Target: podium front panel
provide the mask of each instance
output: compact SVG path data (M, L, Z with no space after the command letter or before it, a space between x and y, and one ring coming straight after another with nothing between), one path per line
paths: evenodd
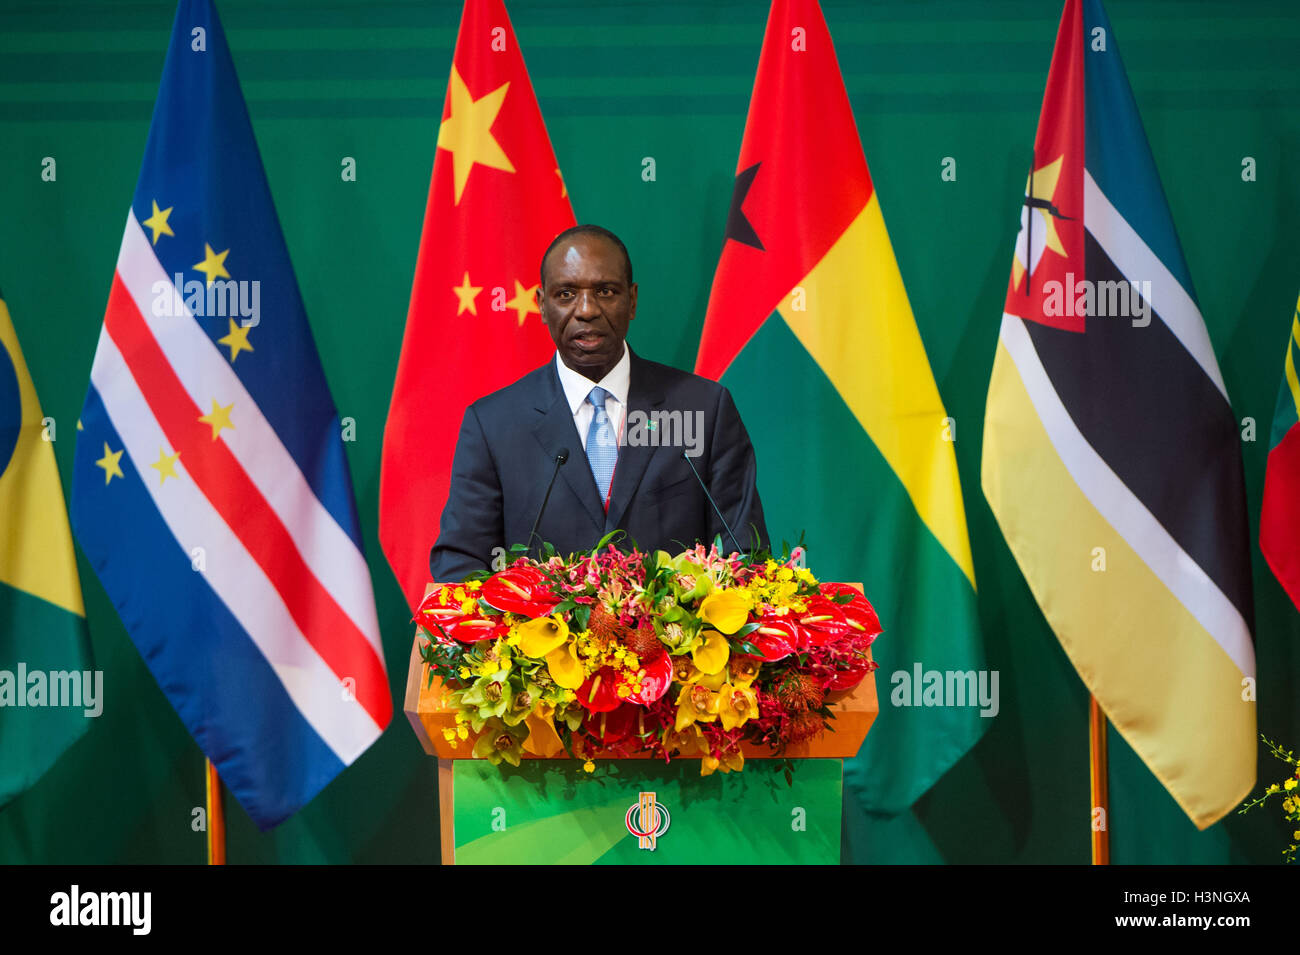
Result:
M843 761L836 759L795 759L788 783L782 760L748 760L743 771L700 777L700 761L683 759L666 763L650 760L602 761L594 774L584 773L581 762L568 760L525 760L520 767L494 766L482 760L455 760L450 767L454 789L453 832L443 834L453 840L454 853L443 852L459 864L840 864Z

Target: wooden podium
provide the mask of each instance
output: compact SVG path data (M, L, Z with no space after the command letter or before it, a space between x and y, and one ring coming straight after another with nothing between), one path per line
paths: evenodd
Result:
M486 831L475 818L474 861L574 862L579 861L629 862L735 861L708 855L699 860L669 859L670 852L642 852L631 856L612 841L615 835L632 846L640 842L630 830L610 833L614 825L589 806L580 810L601 821L595 825L586 817L575 826L581 842L599 828L603 841L584 854L584 846L567 845L556 817L583 803L580 791L617 777L619 785L640 787L629 791L632 802L647 795L643 787L670 781L682 803L727 803L728 824L771 827L773 820L734 820L737 801L747 805L764 785L792 806L792 828L801 822L795 810L812 811L788 801L796 796L818 797L821 817L815 820L824 851L829 853L833 836L834 860L808 856L805 839L773 861L838 861L842 760L855 757L879 711L874 670L854 690L827 693L826 704L834 714L832 730L807 741L788 746L778 762L768 747L744 743L745 768L725 783L718 773L702 779L697 775L700 755L674 757L668 765L647 756L615 760L597 760L598 772L590 778L563 751L552 757L525 752L523 767L495 766L472 755L475 733L453 747L442 732L457 725L442 682L435 677L431 683L419 649L425 637L417 626L409 663L404 710L425 751L438 758L438 794L442 864L456 864L458 847L468 844L464 831L458 844L457 820L467 821L455 802L464 791L480 805L481 813L495 813ZM546 831L547 846L534 847L542 856L523 859L495 854L513 824L510 807L488 803L517 801L521 786L530 791L524 810L533 829ZM707 842L727 827L714 818L693 826ZM550 812L532 788L557 789ZM800 761L791 780L784 777L785 758ZM816 789L802 794L794 790L806 775ZM806 814L803 829L791 828L794 833L808 833ZM613 763L617 772L605 773ZM615 858L605 858L616 847ZM605 853L595 849L608 844Z

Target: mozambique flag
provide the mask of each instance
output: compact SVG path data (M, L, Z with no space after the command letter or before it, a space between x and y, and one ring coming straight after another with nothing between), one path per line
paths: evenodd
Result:
M535 302L541 256L553 238L576 221L511 23L501 0L466 0L444 105L405 332L384 435L380 490L379 536L383 550L412 608L420 604L429 578L430 555L447 497L457 437L466 406L543 364L555 349Z
M773 539L806 533L809 557L823 578L862 582L887 631L872 647L884 675L921 670L976 674L985 666L975 607L975 582L951 430L898 270L826 24L815 0L776 0L771 9L740 153L725 241L713 285L695 371L726 383L751 427ZM906 809L977 741L986 724L972 698L959 706L919 706L918 693L892 693L858 757L846 767L846 781L867 809L891 813Z
M1288 337L1283 380L1280 388L1270 435L1270 449L1266 472L1260 526L1260 548L1274 573L1294 603L1300 608L1300 376L1297 372L1297 353L1300 349L1300 302L1298 302Z
M0 294L0 524L5 529L0 536L0 808L31 786L87 728L87 718L103 701L84 697L84 690L93 690L85 615L65 503L53 449L57 422L45 421L6 306ZM76 687L78 699L71 699L65 690Z
M1252 598L1242 465L1236 424L1108 19L1099 0L1067 0L1062 18L1042 107L987 402L981 478L986 496L1034 596L1080 676L1119 731L1199 828L1221 819L1251 789L1255 776L1255 705L1244 681L1255 676Z

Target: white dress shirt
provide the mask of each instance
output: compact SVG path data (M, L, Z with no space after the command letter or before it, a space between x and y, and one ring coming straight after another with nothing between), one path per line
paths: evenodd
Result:
M567 401L573 415L576 428L583 446L584 452L590 426L595 410L587 399L593 387L599 386L605 389L608 394L605 405L610 423L621 440L630 383L630 354L625 342L622 357L610 372L598 382L593 382L582 374L571 369L561 360L558 350L556 354L557 372Z

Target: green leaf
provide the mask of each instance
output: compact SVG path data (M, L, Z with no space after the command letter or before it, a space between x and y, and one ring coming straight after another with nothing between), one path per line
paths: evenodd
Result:
M604 550L608 544L624 536L625 532L621 529L615 529L604 535L591 551L591 555L595 555Z

